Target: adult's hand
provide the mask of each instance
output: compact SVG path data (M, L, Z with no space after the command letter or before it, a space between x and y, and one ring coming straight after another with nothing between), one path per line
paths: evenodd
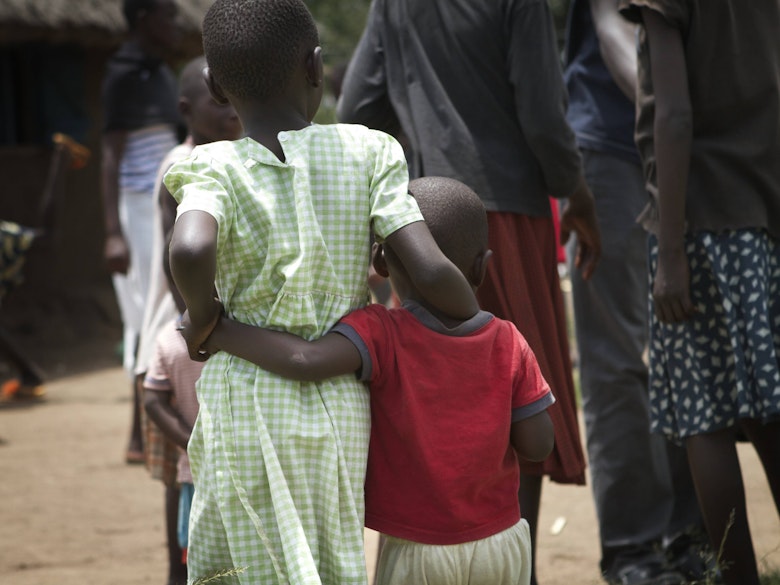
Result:
M569 197L568 202L562 212L560 222L560 237L562 246L567 242L572 231L577 234L577 247L574 260L574 266L581 271L583 279L588 280L592 275L597 265L601 255L601 237L595 210L595 202L592 194L585 181L584 177L581 177L577 188L573 194Z
M121 233L118 233L107 236L104 246L104 260L107 268L111 274L119 273L120 274L127 274L130 264L130 255L126 240Z

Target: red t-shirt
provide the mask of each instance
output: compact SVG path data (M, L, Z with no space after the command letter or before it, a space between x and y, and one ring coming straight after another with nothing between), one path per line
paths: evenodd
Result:
M364 359L360 378L370 383L372 424L366 485L366 526L386 534L426 544L455 544L481 539L506 529L520 521L518 500L519 466L509 440L511 423L541 412L555 401L530 348L513 324L483 311L454 329L447 329L419 304L405 303L403 308L390 310L375 304L349 314L333 329L353 341Z

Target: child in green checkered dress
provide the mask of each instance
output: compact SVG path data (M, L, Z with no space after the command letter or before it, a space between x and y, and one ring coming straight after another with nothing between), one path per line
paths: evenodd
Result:
M454 317L468 318L479 310L465 277L440 253L407 189L408 175L402 149L390 136L356 125L311 125L322 95L322 60L315 23L301 0L216 0L202 24L208 84L216 101L229 101L240 115L246 138L197 147L190 158L173 166L164 181L180 204L170 252L173 277L187 305L193 329L189 349L192 359L208 360L197 387L200 412L188 447L196 489L190 520L189 575L194 580L226 572L219 583L270 584L366 584L363 548L363 487L370 423L367 390L351 375L316 383L289 381L223 352L210 357L199 348L219 318L221 301L228 316L244 323L291 332L311 340L322 336L345 314L368 303L367 273L372 235L391 244L419 289L430 303Z

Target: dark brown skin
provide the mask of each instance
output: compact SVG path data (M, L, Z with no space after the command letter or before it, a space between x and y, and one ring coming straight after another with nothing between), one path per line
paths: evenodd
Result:
M312 343L288 333L266 330L222 318L206 342L204 351L211 352L222 350L255 363L264 369L289 378L301 380L315 380L356 372L361 365L361 357L357 349L347 338L335 333L328 334ZM421 293L407 273L406 266L395 252L394 243L390 237L383 246L375 245L373 267L379 276L390 277L396 292L401 299L414 299L424 305L446 325L453 326L464 319L457 319L438 309ZM509 441L519 458L532 461L543 461L551 452L554 445L554 434L552 422L546 410L539 414L511 425ZM485 247L469 265L459 267L463 275L475 290L483 280L491 252ZM540 481L530 481L531 502L521 490L520 499L524 511L538 505ZM191 347L202 343L198 336L193 341L188 335L200 335L199 331L190 329L185 313L183 334ZM589 212L587 204L582 207L591 222L596 222L591 195ZM586 199L589 192L583 194Z
M362 365L361 355L355 345L345 337L337 333L330 333L314 341L308 341L292 334L255 327L222 317L205 343L206 350L210 353L222 350L254 363L266 370L291 379L306 381L315 381L356 372ZM520 458L532 461L540 461L547 457L552 450L554 441L552 422L547 412L543 411L535 416L511 424L510 442ZM391 245L381 246L375 244L373 254L373 265L378 275L390 278L394 289L401 300L412 299L430 307L411 281ZM474 260L471 267L464 273L475 290L482 281L492 252L485 248ZM185 339L191 332L186 314L183 320ZM463 320L455 320L444 315L445 324L455 326ZM442 315L437 310L431 309L434 314Z
M688 262L684 248L685 206L692 138L692 110L688 88L684 49L679 31L671 27L655 11L643 10L648 35L652 35L650 48L656 105L654 128L659 204L658 266L652 292L655 312L660 320L667 323L677 323L691 318L695 311L690 296L690 278Z

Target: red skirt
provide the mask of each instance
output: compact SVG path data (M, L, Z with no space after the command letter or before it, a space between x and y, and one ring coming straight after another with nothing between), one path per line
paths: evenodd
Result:
M476 293L481 307L499 317L513 322L527 340L537 359L542 373L552 389L556 402L548 410L555 428L555 447L550 456L541 463L522 462L521 471L531 475L548 475L552 481L581 485L585 483L585 459L580 438L564 307L557 267L556 237L552 219L500 212L488 212L489 242L493 255L489 263L486 278Z

